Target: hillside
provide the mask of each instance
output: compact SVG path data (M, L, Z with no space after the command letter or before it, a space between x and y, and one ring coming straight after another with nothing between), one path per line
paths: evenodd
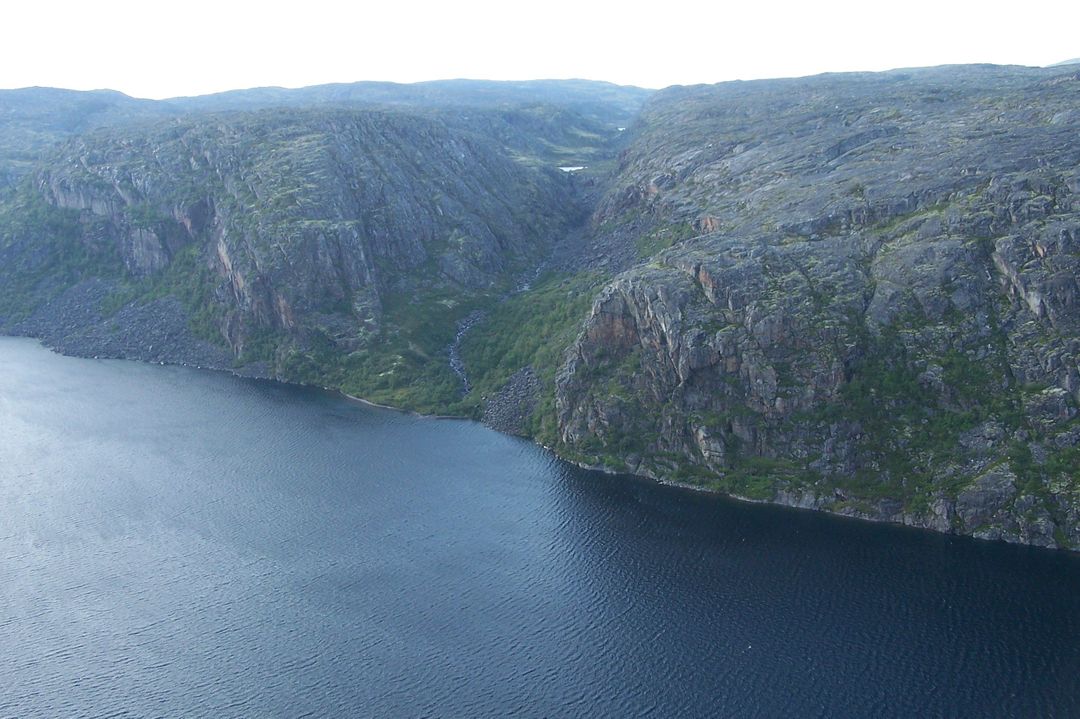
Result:
M459 322L474 309L489 304L547 257L555 240L583 217L568 175L555 167L560 161L585 162L564 144L572 136L583 156L601 152L619 133L558 109L534 107L520 110L437 114L379 110L282 110L209 115L135 127L103 129L76 137L56 147L30 179L11 192L0 212L5 234L0 250L0 278L12 289L0 303L0 319L13 331L46 337L54 346L83 355L116 355L244 368L249 372L337 386L386 401L420 403L432 410L460 396L460 384L441 357Z
M469 107L479 109L506 109L527 105L546 105L560 107L593 121L624 127L632 121L651 92L640 88L586 80L494 81L459 79L412 83L368 82L329 84L296 89L274 88L255 88L163 101L167 106L190 112L263 109L269 107L302 107L323 106L346 107L371 106L429 108Z
M1076 546L1080 537L1077 396L1080 386L1077 312L1080 226L1079 73L995 67L963 67L671 89L652 98L594 219L597 234L633 238L640 255L672 245L602 288L559 376L556 405L562 450L591 463L718 488L737 495L971 534L1055 546Z
M141 118L65 134L6 190L0 213L0 328L41 337L68 352L207 364L327 386L410 409L481 417L498 428L531 436L577 462L700 486L747 498L1042 546L1080 548L1080 327L1077 312L1080 247L1080 77L1075 68L960 66L671 88L652 94L600 84L367 84L292 91L268 89L173 101L174 119Z

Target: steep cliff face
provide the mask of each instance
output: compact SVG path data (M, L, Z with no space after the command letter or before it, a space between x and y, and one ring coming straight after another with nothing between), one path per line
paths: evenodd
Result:
M742 496L1045 546L1080 546L1080 449L1077 316L1080 158L1077 73L998 68L948 68L865 76L842 76L668 90L650 103L594 220L597 235L624 236L646 249L675 244L601 290L558 378L556 403L563 449L584 461L717 488Z
M465 295L491 290L540 260L555 233L575 216L567 178L554 168L530 166L512 159L505 145L472 131L464 120L375 111L289 112L276 111L179 121L138 131L92 133L64 144L37 174L36 185L53 206L77 212L96 227L93 231L112 240L129 276L153 279L185 251L213 273L213 300L221 307L219 330L239 355L250 337L270 329L304 341L311 330L325 330L341 351L355 350L380 329L383 317L382 298L391 292L414 292L420 287L450 287Z

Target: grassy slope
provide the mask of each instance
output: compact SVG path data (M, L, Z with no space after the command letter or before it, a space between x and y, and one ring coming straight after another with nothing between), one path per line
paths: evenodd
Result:
M510 376L523 367L532 367L542 382L542 394L529 429L530 433L545 444L553 444L557 436L554 411L554 378L565 351L573 342L590 307L605 278L600 274L584 273L576 275L550 274L541 278L531 289L495 306L483 321L466 335L462 344L462 354L474 388L467 402L477 408L483 397L492 395L502 387Z

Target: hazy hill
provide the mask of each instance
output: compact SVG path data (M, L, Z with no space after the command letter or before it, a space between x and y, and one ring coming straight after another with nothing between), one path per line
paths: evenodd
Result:
M445 108L450 107L501 108L541 104L559 106L596 121L625 126L634 118L651 90L586 80L493 81L458 79L405 84L385 82L362 82L322 85L297 89L259 88L186 98L173 98L165 103L189 111L246 110L276 106L336 105L341 106L376 105Z
M15 90L0 90L0 179L14 173L25 171L36 161L44 149L60 139L98 127L124 125L142 120L164 118L176 113L165 105L152 101L135 99L118 92L107 90L85 92L59 89L34 87Z
M628 125L651 91L584 80L556 80L509 82L469 80L451 80L409 84L376 82L324 85L296 89L260 88L158 101L133 98L113 90L79 91L45 88L0 90L0 179L24 172L40 155L43 149L60 140L98 127L123 127L165 118L225 111L248 111L279 107L300 108L323 107L354 108L379 106L429 109L464 108L508 110L528 105L556 107L612 127Z

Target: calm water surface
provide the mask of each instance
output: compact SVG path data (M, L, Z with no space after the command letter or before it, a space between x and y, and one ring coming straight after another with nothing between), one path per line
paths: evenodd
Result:
M275 716L778 717L1080 716L1080 556L962 539L755 505L570 468L540 448L467 422L426 419L366 407L323 392L187 369L59 357L26 340L0 337L0 716Z

